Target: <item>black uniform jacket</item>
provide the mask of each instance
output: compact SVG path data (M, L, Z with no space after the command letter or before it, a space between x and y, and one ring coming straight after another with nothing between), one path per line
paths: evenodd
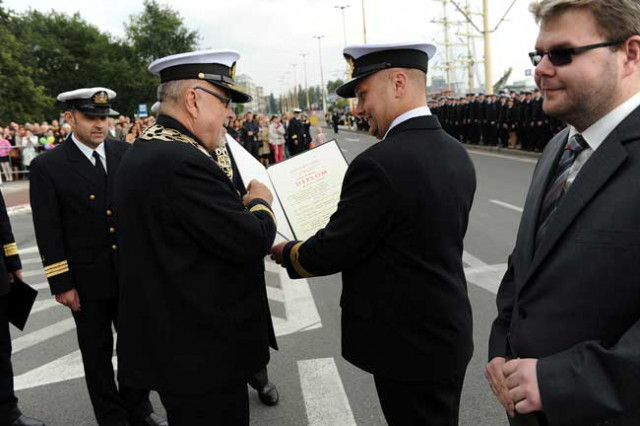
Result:
M59 294L74 288L78 291L81 299L98 300L117 296L117 246L112 203L113 183L120 159L130 145L124 142L109 139L104 142L107 162L107 187L95 167L80 150L69 136L62 145L35 158L30 166L30 198L36 237L45 272L53 294Z
M7 212L6 206L2 195L0 192L0 243L2 246L0 253L2 260L0 263L0 297L9 293L10 287L8 273L21 269L21 264L18 251L18 248L13 235L10 221Z
M121 283L118 349L120 382L138 388L148 388L180 394L207 393L229 380L244 380L265 366L269 358L269 314L261 262L272 245L276 231L275 219L269 205L264 200L254 200L246 209L228 177L193 136L175 119L160 115L157 125L145 130L122 160L115 185L121 253Z
M550 141L536 167L526 201L514 251L497 296L498 316L493 325L488 356L539 358L537 372L543 407L550 425L640 425L640 111L639 107L617 126L584 165L548 223L546 233L534 249L540 207L560 156L566 144L569 130L562 131ZM623 414L631 419L624 422L616 417Z
M355 365L373 374L401 380L425 381L463 375L472 354L472 318L462 260L463 242L476 185L474 168L466 152L459 142L444 132L435 116L423 116L410 119L394 127L385 139L361 154L351 163L346 174L337 211L325 228L303 243L289 243L285 250L285 263L291 278L331 274L342 271L343 289L341 300L342 314L342 355Z

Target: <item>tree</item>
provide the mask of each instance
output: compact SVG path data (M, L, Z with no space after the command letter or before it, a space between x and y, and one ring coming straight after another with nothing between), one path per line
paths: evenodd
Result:
M279 111L278 104L272 92L268 97L267 107L270 114L275 114Z
M150 62L158 58L172 54L196 50L199 35L197 31L191 31L185 27L179 13L167 6L161 6L154 0L144 0L144 12L130 16L129 23L125 25L126 34L134 50L143 61Z
M330 80L327 84L327 92L328 94L335 93L336 89L343 84L345 82L341 79L337 79L335 80Z
M3 8L0 0L0 44L1 48L0 53L0 100L0 123L5 125L12 121L22 122L31 121L42 121L45 117L45 111L50 108L54 100L46 95L44 87L35 83L31 77L34 71L22 58L23 46L9 29L13 26L12 17Z

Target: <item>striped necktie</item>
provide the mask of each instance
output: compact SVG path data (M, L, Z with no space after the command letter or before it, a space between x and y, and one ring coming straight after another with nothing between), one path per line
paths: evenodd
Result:
M584 139L581 134L577 133L568 140L563 153L557 166L555 178L548 188L542 206L538 220L538 228L536 236L536 247L546 231L546 228L553 213L558 206L562 198L568 190L567 183L571 167L577 157L583 150L588 148L588 144Z

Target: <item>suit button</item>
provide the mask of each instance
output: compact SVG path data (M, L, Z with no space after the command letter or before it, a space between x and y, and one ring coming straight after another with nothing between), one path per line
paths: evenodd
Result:
M92 194L89 196L90 201L91 200L95 200L96 196Z
M106 215L108 216L112 216L112 211L110 210L106 210Z
M117 245L113 244L115 245L112 245L112 249L115 250L117 250Z
M109 232L113 234L114 232L115 234L115 229L114 227L110 227Z

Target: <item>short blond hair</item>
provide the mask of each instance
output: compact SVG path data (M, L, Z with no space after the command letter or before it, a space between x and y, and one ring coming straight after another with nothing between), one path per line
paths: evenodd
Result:
M622 40L634 35L640 34L640 0L543 0L530 3L529 9L538 24L542 21L566 11L570 9L574 9L578 8L590 11L596 20L600 33L609 40Z

